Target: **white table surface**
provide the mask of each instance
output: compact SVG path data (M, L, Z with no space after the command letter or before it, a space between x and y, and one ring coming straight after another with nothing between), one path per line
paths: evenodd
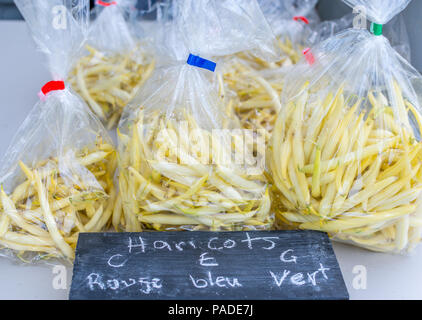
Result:
M45 66L44 57L34 49L34 45L24 22L8 21L0 21L0 106L1 110L0 123L0 156L3 155L17 129L38 98L37 93L45 82L50 80L49 74ZM397 256L370 252L350 246L334 243L335 252L340 264L351 299L422 299L422 244L409 256ZM54 289L53 284L54 275L52 267L44 266L35 266L15 264L7 259L0 257L0 299L67 299L71 276L71 269L67 269L67 289ZM364 266L367 271L367 284L366 289L356 290L353 285L354 274L353 270L355 266Z

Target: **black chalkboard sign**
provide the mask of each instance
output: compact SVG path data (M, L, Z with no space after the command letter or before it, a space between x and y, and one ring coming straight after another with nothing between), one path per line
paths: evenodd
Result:
M348 299L348 293L337 261L327 234L313 231L252 231L250 232L156 232L130 233L80 233L76 253L70 299L129 299L148 300L152 299L177 300L268 300L295 299Z

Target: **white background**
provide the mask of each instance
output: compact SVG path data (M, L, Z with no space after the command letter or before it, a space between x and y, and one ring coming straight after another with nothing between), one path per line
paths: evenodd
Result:
M34 49L34 45L24 23L15 21L0 21L0 126L0 156L3 155L17 129L38 99L37 94L43 84L51 79L45 66L44 56ZM335 252L340 264L351 299L422 299L422 245L417 248L411 256L397 256L370 252L357 248L340 244L334 243ZM55 275L51 266L32 266L16 264L5 258L0 257L0 299L67 299L68 290L55 290L52 285ZM353 272L354 266L363 265L367 271L367 288L363 290L354 290L353 285L353 280L356 275ZM71 269L67 269L68 288L71 280Z

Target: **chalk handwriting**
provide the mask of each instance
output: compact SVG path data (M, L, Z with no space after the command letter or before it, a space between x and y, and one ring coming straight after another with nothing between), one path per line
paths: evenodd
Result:
M217 287L224 288L231 288L242 287L242 285L236 277L231 278L222 276L213 277L212 273L208 272L206 278L196 278L191 275L189 275L189 277L194 287L200 289L217 286Z
M112 256L108 259L108 262L107 262L110 267L119 268L124 266L128 259L123 260L122 262L118 263L121 259L118 258L124 257L120 254L116 254Z
M142 237L140 235L138 238L138 243L135 238L135 240L133 243L132 238L133 237L129 237L129 243L128 247L129 249L129 253L132 253L132 248L141 248L141 252L144 253L145 253L145 243Z
M323 278L327 280L328 278L326 271L330 270L329 268L325 268L321 263L320 268L312 273L306 272L307 277L305 279L304 273L300 272L294 274L290 276L291 272L290 270L285 269L282 274L280 273L274 273L273 271L269 271L270 275L274 282L277 287L281 287L287 278L290 277L290 283L295 286L301 286L307 283L313 285L311 286L315 286L318 284L317 279L317 275L320 274Z
M246 232L246 236L247 238L243 240L240 241L243 242L247 242L248 247L249 249L253 249L252 241L263 241L268 242L271 244L267 247L262 247L262 249L268 250L272 250L275 246L276 243L273 240L277 239L279 239L279 237L261 237L251 238L248 232ZM272 240L270 239L274 239Z
M283 275L280 277L275 274L271 271L269 271L277 286L280 287L285 279L290 273L290 271L288 270L284 270Z
M293 252L293 250L291 249L289 249L285 251L280 255L280 260L283 262L288 263L292 262L297 263L297 257L292 255L291 254L290 258L286 258L286 255L291 252Z
M200 256L199 261L200 265L205 266L218 266L218 264L215 259L214 257L207 257L205 256L209 253L207 252L200 254Z
M137 279L131 278L125 280L115 279L111 279L103 280L103 275L96 273L91 273L87 278L87 283L88 287L91 291L100 290L104 290L109 289L114 291L126 289L133 286L138 286L140 292L148 295L153 292L157 291L163 287L161 279L157 278L141 277Z

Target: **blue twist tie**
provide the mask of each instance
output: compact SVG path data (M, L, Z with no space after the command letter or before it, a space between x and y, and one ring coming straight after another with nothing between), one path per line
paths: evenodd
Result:
M211 71L214 72L216 67L216 63L206 59L199 57L201 56L196 56L192 54L190 54L187 61L187 64L201 68L203 68Z

